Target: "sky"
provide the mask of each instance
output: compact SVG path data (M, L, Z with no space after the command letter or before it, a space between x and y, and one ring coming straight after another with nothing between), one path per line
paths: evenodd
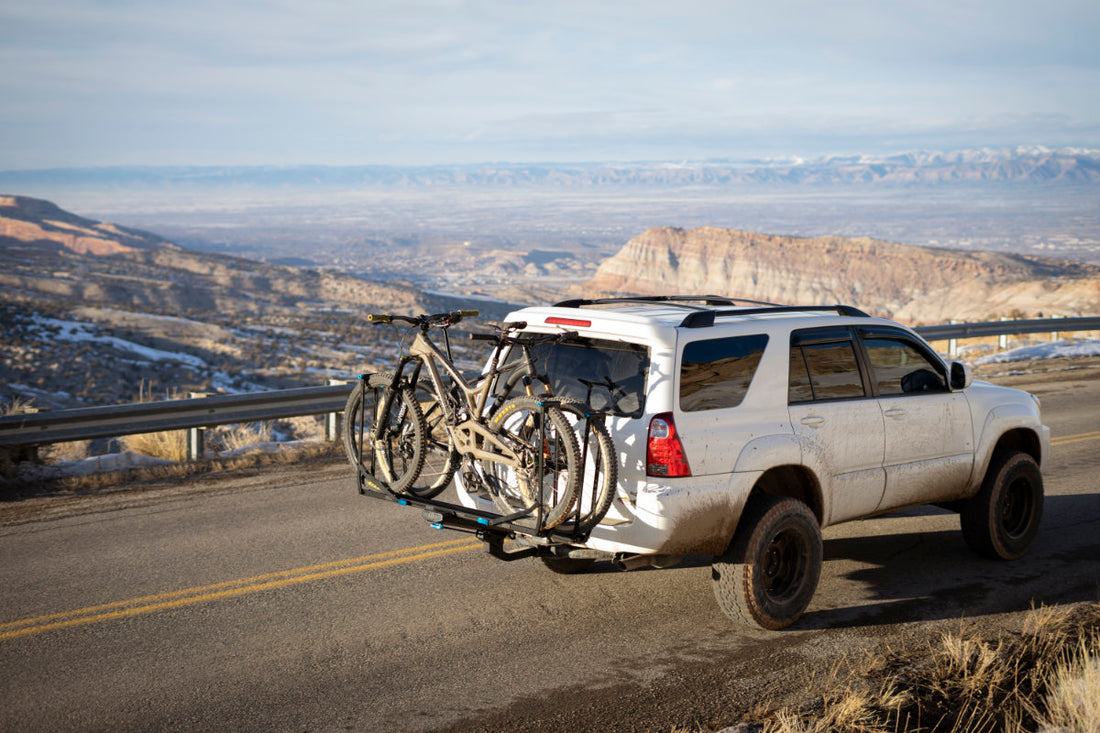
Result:
M0 170L127 165L421 165L467 163L743 159L1032 145L1100 148L1100 4L1095 0L921 0L915 3L886 0L651 0L525 3L510 0L67 0L0 2Z

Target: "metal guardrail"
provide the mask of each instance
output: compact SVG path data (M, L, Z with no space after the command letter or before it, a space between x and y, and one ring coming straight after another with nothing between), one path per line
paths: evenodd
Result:
M1081 317L1079 318L1050 318L951 324L918 327L913 329L924 338L930 341L989 336L1028 334L1032 333L1085 331L1100 330L1100 317Z
M191 429L227 424L340 412L344 408L351 385L311 387L231 395L219 395L203 398L71 409L0 417L0 447L17 447L172 430ZM1053 318L925 326L914 329L925 339L932 341L1011 334L1100 330L1100 317Z
M0 446L25 446L174 430L338 412L344 409L352 384L310 387L189 399L70 409L0 417Z

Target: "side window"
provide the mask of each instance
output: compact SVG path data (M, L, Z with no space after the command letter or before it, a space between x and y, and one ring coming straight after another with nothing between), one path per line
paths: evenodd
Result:
M913 393L946 391L946 382L938 367L913 345L902 340L869 336L865 335L864 342L872 368L873 378L880 396L893 396Z
M793 332L790 358L789 399L791 403L811 401L858 398L866 395L850 333L846 327L823 328Z
M684 411L696 411L736 407L744 399L768 341L768 335L745 336L695 341L685 345L681 359L680 378L680 408Z

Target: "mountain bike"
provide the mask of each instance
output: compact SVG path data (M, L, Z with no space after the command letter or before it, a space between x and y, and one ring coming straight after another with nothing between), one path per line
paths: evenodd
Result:
M498 350L503 350L506 357L519 348L520 357L501 368L501 374L493 393L504 399L518 395L539 398L552 398L574 429L582 455L584 472L576 506L570 517L561 525L560 530L587 533L605 517L615 499L618 480L618 458L611 435L606 426L604 413L591 408L591 386L604 386L594 382L589 387L588 399L581 400L555 395L549 378L537 370L537 361L532 352L532 347L547 342L565 342L576 336L575 332L565 332L549 337L533 337L528 334L509 336L502 333L498 336L472 334L473 338L496 341Z
M487 367L476 379L467 379L452 362L449 328L477 311L456 312L417 316L370 314L368 320L375 323L406 323L416 328L412 343L392 373L362 375L347 401L343 433L345 447L362 480L373 489L429 500L446 488L461 463L466 491L486 495L502 513L500 520L527 526L540 533L552 529L573 517L583 478L583 457L572 425L552 398L523 395L502 400L491 400L491 389L502 373L516 369L523 359L501 363L502 347L494 349ZM498 338L502 340L527 324L504 324ZM445 347L441 349L430 336L434 328L443 334ZM533 338L561 338L556 334Z

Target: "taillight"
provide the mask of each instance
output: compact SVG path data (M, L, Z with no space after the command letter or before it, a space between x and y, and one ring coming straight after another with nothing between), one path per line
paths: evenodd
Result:
M652 419L649 428L647 444L647 475L659 477L682 477L691 475L690 468L681 442L677 433L671 413L662 413Z

